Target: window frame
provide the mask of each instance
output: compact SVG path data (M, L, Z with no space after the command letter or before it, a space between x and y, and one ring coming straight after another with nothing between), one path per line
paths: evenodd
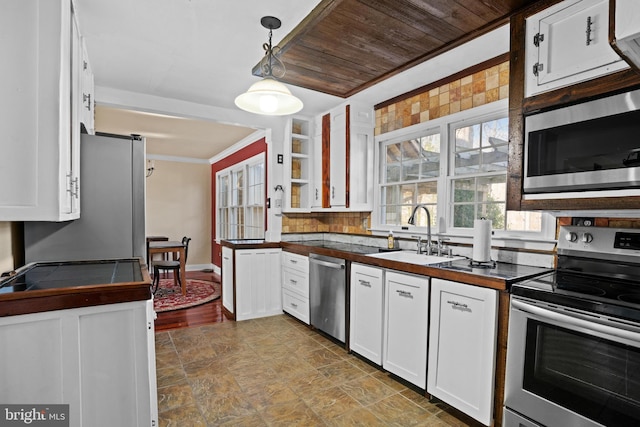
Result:
M437 179L438 190L437 211L437 218L432 221L432 236L439 234L449 236L472 237L474 228L453 227L453 212L451 200L453 193L453 180L465 177L477 177L481 175L491 176L502 174L508 174L508 171L498 173L492 172L481 172L474 174L455 176L454 171L453 153L450 148L453 143L453 127L459 127L465 123L473 124L508 116L508 98L498 101L451 114L422 123L395 130L375 137L375 177L374 208L371 219L372 227L372 233L376 235L386 235L390 230L399 235L426 234L427 227L412 226L407 224L389 225L381 223L382 215L382 187L389 184L383 182L385 147L386 145L430 134L437 128L440 132L440 173ZM549 241L555 239L555 219L551 214L543 212L541 231L494 230L494 239L516 240Z
M262 195L262 205L255 204L249 204L251 189L249 185L251 168L258 165L262 164L262 187L266 192L266 164L265 153L260 153L256 155L216 172L216 191L215 195L216 205L216 241L219 242L224 239L243 239L264 238L266 229L265 215L266 211L266 193ZM234 179L238 172L242 174L241 199L241 203L234 203ZM262 209L262 227L247 223L247 218L255 216L251 214L260 205ZM227 181L226 195L224 195L227 201L226 206L221 206L220 202L223 196L219 183L222 177L226 177ZM235 231L233 222L233 212L237 212L237 217L241 218L236 225ZM226 210L227 223L222 223L223 210ZM258 236L250 232L261 229ZM240 227L242 228L241 238L239 233ZM223 237L223 230L227 233Z

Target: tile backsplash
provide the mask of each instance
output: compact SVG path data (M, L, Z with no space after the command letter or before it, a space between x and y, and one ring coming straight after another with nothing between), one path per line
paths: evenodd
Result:
M509 95L509 61L499 64L449 82L408 98L380 108L375 111L375 134L378 135L427 121L503 99L507 99Z
M299 233L322 232L338 233L361 234L370 235L371 217L371 212L319 212L315 213L295 213L283 214L282 221L282 233Z

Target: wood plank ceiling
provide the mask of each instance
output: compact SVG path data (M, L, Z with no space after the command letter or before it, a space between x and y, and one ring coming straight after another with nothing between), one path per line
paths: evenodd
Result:
M507 22L510 15L537 1L535 0L323 0L280 44L282 60L287 70L285 76L279 80L286 83L345 98L396 74L466 42ZM259 63L253 70L254 75L260 75Z

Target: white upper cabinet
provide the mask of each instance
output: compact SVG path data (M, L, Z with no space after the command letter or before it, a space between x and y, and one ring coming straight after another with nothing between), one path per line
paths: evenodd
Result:
M565 0L526 19L526 47L525 96L529 96L577 83L620 70L628 66L609 45L609 0Z
M0 66L0 114L3 118L0 127L3 138L0 148L2 163L0 170L0 221L59 221L79 218L80 213L79 150L80 133L73 101L79 87L79 77L73 69L73 64L79 64L80 41L70 0L3 0L0 4L0 55L5 59Z
M316 119L317 128L314 140L316 144L313 161L313 176L312 207L318 209L327 209L341 211L371 211L373 207L373 157L374 153L373 136L374 124L372 107L352 103L337 107Z

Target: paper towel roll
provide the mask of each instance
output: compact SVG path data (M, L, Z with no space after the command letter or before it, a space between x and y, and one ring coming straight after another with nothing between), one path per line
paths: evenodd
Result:
M491 261L491 242L492 220L480 219L478 220L474 220L473 241L472 261L477 262L487 262Z

